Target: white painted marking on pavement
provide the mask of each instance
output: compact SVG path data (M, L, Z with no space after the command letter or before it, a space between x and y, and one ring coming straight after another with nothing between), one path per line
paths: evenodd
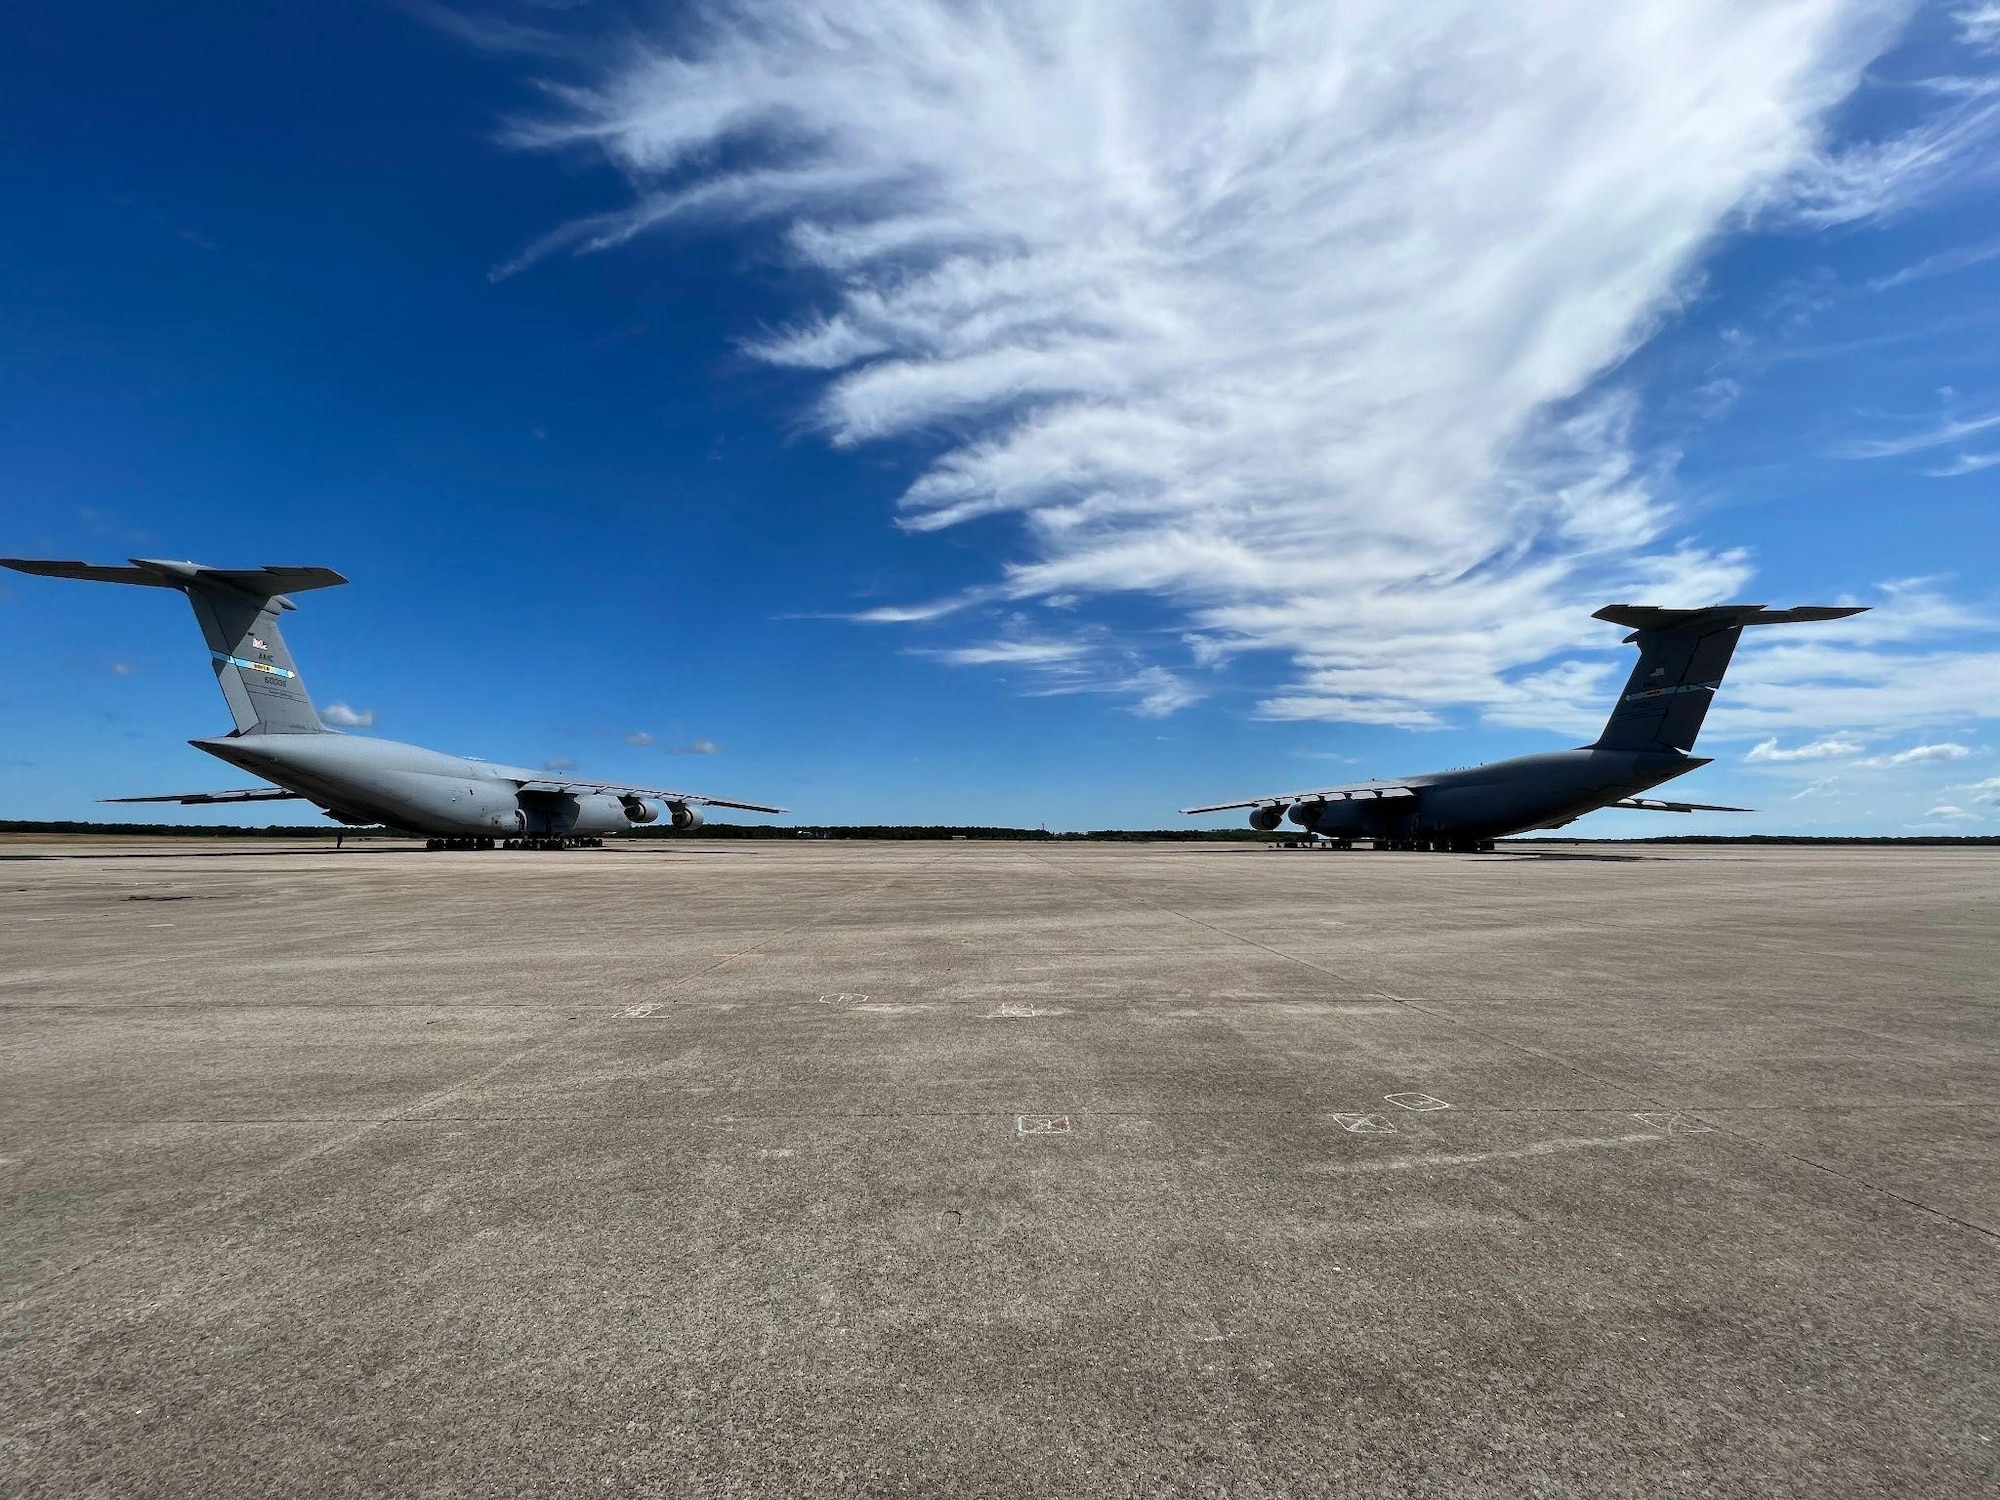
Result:
M1045 1116L1019 1115L1017 1119L1017 1133L1022 1135L1041 1134L1061 1134L1074 1133L1069 1116Z
M1397 1133L1395 1127L1381 1121L1377 1116L1370 1114L1336 1113L1331 1117L1348 1133L1367 1134Z
M1391 1094L1384 1097L1386 1101L1406 1109L1417 1111L1431 1111L1454 1108L1451 1104L1428 1094L1411 1092Z
M1637 1112L1633 1117L1670 1135L1678 1135L1702 1133L1714 1133L1715 1127L1677 1112Z
M623 1016L633 1018L642 1018L650 1016L655 1012L655 1006L652 1002L631 1005L624 1008L621 1012Z

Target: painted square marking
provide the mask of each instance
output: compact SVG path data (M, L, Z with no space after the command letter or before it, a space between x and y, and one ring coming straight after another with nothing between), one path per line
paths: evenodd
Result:
M841 1004L859 1004L867 1002L870 997L865 994L838 993L834 994L822 994L817 997L817 1003L832 1005Z
M1018 1115L1017 1120L1017 1133L1021 1135L1050 1134L1064 1134L1073 1133L1072 1123L1067 1115L1059 1116Z
M1454 1108L1451 1104L1426 1093L1406 1092L1384 1096L1385 1101L1413 1111L1432 1111Z
M1370 1114L1335 1113L1332 1117L1345 1132L1361 1134L1375 1134L1396 1133L1396 1127L1384 1122L1377 1116Z

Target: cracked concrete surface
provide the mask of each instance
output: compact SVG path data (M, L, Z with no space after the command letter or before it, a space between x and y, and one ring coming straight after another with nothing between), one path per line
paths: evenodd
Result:
M1476 856L1278 853L1248 846L653 842L572 854L427 854L390 847L13 838L0 849L0 1189L5 1192L7 1490L24 1495L823 1496L1983 1496L1997 1491L2000 850L1711 847Z

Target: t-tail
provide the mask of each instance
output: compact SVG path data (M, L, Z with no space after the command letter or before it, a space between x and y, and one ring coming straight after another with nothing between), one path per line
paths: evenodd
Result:
M295 608L286 594L346 583L344 576L327 568L284 567L238 570L210 568L189 562L135 559L126 567L88 565L81 562L0 558L0 565L29 574L177 589L187 597L206 638L219 685L235 721L235 735L325 733L277 623L282 612Z
M1595 611L1594 618L1633 628L1625 641L1638 644L1641 656L1593 748L1643 752L1690 752L1729 664L1742 630L1748 626L1839 619L1863 612L1865 607L1802 606L1778 611L1759 605L1724 605L1695 609L1671 609L1652 606L1612 605Z

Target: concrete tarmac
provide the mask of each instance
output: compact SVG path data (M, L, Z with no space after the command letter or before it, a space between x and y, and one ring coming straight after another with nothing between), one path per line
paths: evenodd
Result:
M378 845L12 839L0 847L0 1143L7 1315L1 1483L11 1496L869 1496L1982 1497L2000 1493L1999 850L1560 847L1484 856L1276 852L1252 846L650 842L581 853L435 853Z

